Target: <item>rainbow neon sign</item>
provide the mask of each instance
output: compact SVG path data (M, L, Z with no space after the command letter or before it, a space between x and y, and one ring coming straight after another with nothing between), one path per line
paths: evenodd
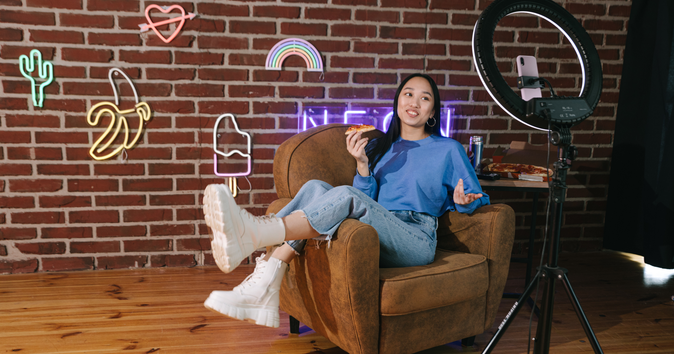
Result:
M305 107L298 120L298 132L304 131L310 128L333 123L352 124L369 124L386 133L394 112L390 106L385 107L368 107L347 109L344 107ZM450 136L453 108L443 108L439 124L441 124L440 130L442 136L446 137Z
M282 70L282 65L285 59L290 56L295 55L302 57L307 65L308 71L319 72L323 72L323 62L320 54L316 48L313 45L306 41L298 38L289 38L280 41L270 50L267 57L265 66L267 70Z

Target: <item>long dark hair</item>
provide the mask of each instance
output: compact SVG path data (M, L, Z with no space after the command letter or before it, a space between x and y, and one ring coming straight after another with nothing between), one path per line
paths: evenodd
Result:
M393 107L393 114L387 131L384 136L376 139L369 143L366 149L366 154L368 158L371 172L375 167L384 154L389 150L391 146L400 136L401 124L397 109L399 96L406 83L411 79L415 77L422 77L428 81L432 89L434 104L434 111L435 125L432 127L427 124L424 126L425 131L432 135L441 136L440 129L440 118L441 106L438 88L433 79L428 75L421 73L417 73L409 76L402 81L397 90L394 98Z

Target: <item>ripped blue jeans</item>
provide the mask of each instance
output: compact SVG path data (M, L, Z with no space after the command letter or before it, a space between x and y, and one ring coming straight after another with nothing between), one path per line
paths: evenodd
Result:
M346 218L356 219L373 227L379 235L380 249L380 267L405 267L431 264L433 262L437 243L436 232L438 223L436 217L427 214L411 211L390 211L359 190L351 186L343 186L333 187L324 181L312 180L305 183L293 200L277 213L277 217L284 217L295 211L302 210L312 227L322 235L326 235L328 241ZM288 241L290 246L298 252L304 247L305 240Z

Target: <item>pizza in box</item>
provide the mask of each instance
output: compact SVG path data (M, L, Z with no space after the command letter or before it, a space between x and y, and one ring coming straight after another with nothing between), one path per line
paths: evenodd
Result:
M485 167L484 171L492 173L496 173L505 178L521 179L535 181L548 181L552 175L553 171L544 167L526 164L502 163L493 163Z

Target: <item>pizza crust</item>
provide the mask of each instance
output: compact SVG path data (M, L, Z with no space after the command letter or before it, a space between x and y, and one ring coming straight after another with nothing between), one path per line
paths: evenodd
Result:
M365 132L374 130L377 128L373 127L375 126L362 124L360 125L355 125L351 126L346 130L345 134L347 135L353 131Z

